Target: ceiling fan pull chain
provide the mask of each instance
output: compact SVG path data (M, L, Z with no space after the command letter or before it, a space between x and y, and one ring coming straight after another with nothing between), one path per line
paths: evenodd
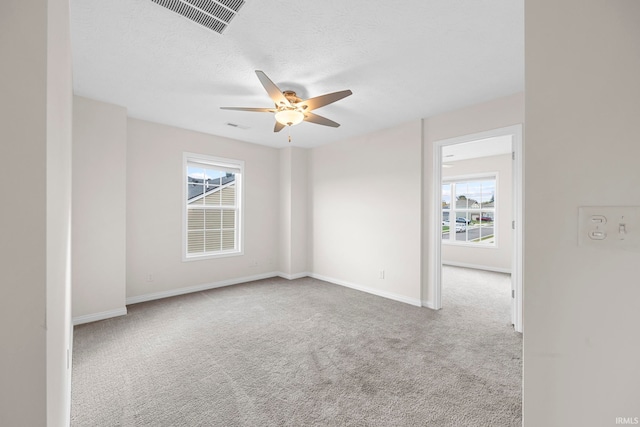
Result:
M288 139L289 143L291 143L291 139L290 130L291 126L288 126Z

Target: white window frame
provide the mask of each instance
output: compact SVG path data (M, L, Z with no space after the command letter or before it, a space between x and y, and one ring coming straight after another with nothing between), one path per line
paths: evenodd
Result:
M244 254L244 187L244 161L240 160L218 157L203 154L183 152L182 185L183 189L181 202L182 218L182 258L183 262L211 259L235 256L239 256ZM188 254L187 249L188 227L188 205L187 201L188 195L188 182L187 178L188 164L198 163L205 167L223 169L228 168L237 169L241 172L236 173L236 216L237 220L235 238L236 247L232 250L223 250L212 252L208 252L193 254Z
M442 199L442 185L464 182L495 180L496 196L494 200L494 207L489 209L468 209L464 210L465 214L471 211L481 211L479 213L491 211L494 219L493 223L494 232L493 230L494 239L494 243L487 243L468 241L460 241L456 239L444 239L440 236L441 242L446 245L472 247L475 248L498 249L498 229L497 225L499 221L498 215L499 193L499 176L498 172L487 172L481 174L463 175L459 176L443 177L440 189L440 199ZM450 208L455 202L454 192L452 190L449 212L449 237L451 237L451 231L453 228L455 236L455 221L452 229L451 218L456 218L457 209ZM442 213L444 209L440 208L440 224L444 221Z

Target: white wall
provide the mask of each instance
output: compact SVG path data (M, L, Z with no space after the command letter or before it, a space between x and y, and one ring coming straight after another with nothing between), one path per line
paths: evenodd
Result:
M70 346L69 263L71 93L71 70L68 28L68 4L59 0L26 2L14 0L0 2L0 54L2 58L2 78L0 84L0 194L4 203L0 213L0 281L3 293L0 302L0 335L2 343L0 354L0 426L68 426L70 393L66 354Z
M73 315L75 323L100 319L100 315L108 317L119 314L125 314L126 275L126 138L127 112L125 108L81 97L75 96L73 111L73 178L72 257Z
M489 173L497 173L496 205L496 213L495 246L467 246L447 244L442 244L442 262L446 264L479 268L496 271L510 272L512 255L513 251L511 222L513 218L513 211L512 158L510 154L491 156L453 162L448 162L454 167L441 169L443 178L456 177Z
M577 214L579 205L640 205L640 167L640 129L637 124L640 113L640 2L633 0L569 0L561 2L543 0L526 2L525 18L526 38L525 216L524 351L524 425L528 427L549 426L614 426L616 417L640 417L640 309L639 253L595 250L577 246Z
M308 209L309 197L308 174L308 156L309 150L302 148L292 147L292 162L291 166L292 186L291 192L292 200L291 243L292 247L291 260L291 275L295 277L308 273L307 265L308 229Z
M413 121L393 128L312 149L309 156L309 184L311 201L309 218L311 235L310 268L314 276L418 305L420 301L421 189L421 121ZM385 271L385 279L378 278L381 270Z
M3 294L0 312L0 327L2 331L0 398L0 420L2 425L44 425L46 421L46 163L47 126L46 118L47 2L23 2L19 0L1 2L0 19L2 65L0 125L2 140L0 147L0 192L3 198L0 256ZM22 198L19 208L8 209L8 202L15 200L23 177L34 182L29 187L29 197ZM28 160L30 167L26 169L21 159Z
M307 250L308 244L307 240L308 228L307 220L308 186L307 182L308 170L307 149L296 147L280 148L280 209L279 218L280 228L279 243L280 249L279 272L283 277L290 278L300 277L307 274Z
M279 257L278 270L285 276L289 275L291 270L291 235L292 231L291 226L291 209L292 199L291 195L292 175L291 167L292 161L292 148L279 149L279 186L280 190L279 209Z
M259 277L276 271L278 267L279 241L279 153L276 149L129 118L127 128L127 298L162 293L171 293L184 288ZM182 170L183 152L190 152L245 161L244 180L244 255L213 259L182 262L183 183ZM152 281L148 281L148 275L152 275Z
M432 213L434 209L432 190L433 173L431 168L434 142L443 140L524 123L524 93L519 93L432 117L423 120L424 145L423 158L425 169L423 176L423 245L422 250L423 274L422 278L423 284L422 300L428 305L433 305L435 284L431 280L432 276L429 272L428 266L433 263L433 253L429 250L430 238L433 230L436 226Z

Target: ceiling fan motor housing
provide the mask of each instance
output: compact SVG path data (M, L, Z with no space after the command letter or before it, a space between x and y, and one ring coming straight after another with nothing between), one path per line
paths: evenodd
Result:
M295 104L301 102L302 100L301 98L297 97L297 95L295 91L283 91L283 94L285 97L290 103Z

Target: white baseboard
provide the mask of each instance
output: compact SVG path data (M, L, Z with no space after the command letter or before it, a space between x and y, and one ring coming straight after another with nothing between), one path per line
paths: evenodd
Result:
M418 299L411 298L401 295L386 291L376 289L347 282L342 280L320 275L313 273L309 273L310 277L314 278L335 284L371 294L382 297L401 302L420 307L422 306L422 302Z
M281 272L270 272L257 275L242 277L176 289L130 297L126 297L126 305L134 304L212 289L275 277L281 277L290 280L306 277L311 277L328 282L378 296L401 302L420 307L423 306L433 308L433 304L390 292L351 283L342 280L307 272L292 274L288 274ZM125 306L125 308L80 316L73 318L73 324L78 325L83 323L87 323L128 314Z
M512 270L508 269L487 266L456 262L442 261L442 265L447 265L451 266L467 268L474 269L504 273L510 274Z
M281 272L277 272L277 276L290 280L298 279L301 278L311 276L311 273L307 272L293 274L289 274Z
M127 314L127 310L126 306L121 308L112 310L105 311L97 313L79 316L73 318L72 321L73 325L78 325L97 321L115 317L122 316Z
M233 285L252 281L275 277L279 275L276 271L262 274L231 279L182 288L130 297L126 297L126 303L127 305L171 297L180 295L212 289Z
M422 302L422 306L427 308L435 310L435 305L432 301L428 301L424 300Z

